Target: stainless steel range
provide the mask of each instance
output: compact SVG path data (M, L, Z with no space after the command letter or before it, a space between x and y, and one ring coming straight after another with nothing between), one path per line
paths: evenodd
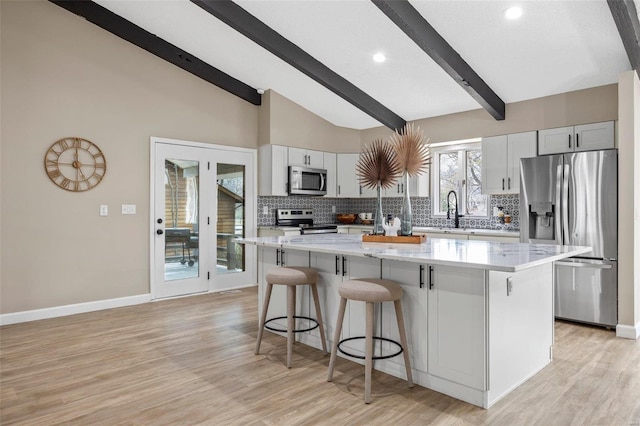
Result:
M314 224L314 217L313 210L309 209L276 209L276 226L299 226L301 234L337 233L337 225L333 224Z

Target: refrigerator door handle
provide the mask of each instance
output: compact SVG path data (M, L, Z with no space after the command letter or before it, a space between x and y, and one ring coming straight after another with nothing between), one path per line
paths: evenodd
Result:
M562 165L557 165L556 188L556 197L555 204L557 207L556 217L554 218L555 226L555 240L560 244L562 244L562 225L560 219L562 215L562 207L561 203L562 185L563 180L562 171Z
M577 268L603 269L604 270L611 269L614 267L610 264L600 264L586 263L572 262L568 262L556 261L555 264L561 266L565 266Z
M564 164L564 172L562 182L563 182L562 195L562 225L563 233L562 238L563 244L570 244L571 241L570 237L569 222L569 212L568 210L569 196L568 192L569 188L569 181L570 167L568 164Z

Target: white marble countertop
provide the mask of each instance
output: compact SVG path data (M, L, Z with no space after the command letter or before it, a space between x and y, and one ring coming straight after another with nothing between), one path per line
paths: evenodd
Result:
M278 248L387 259L414 262L510 272L515 272L539 265L589 252L592 247L513 243L437 238L428 238L425 244L363 243L361 234L316 234L310 235L249 238L233 240L241 243Z

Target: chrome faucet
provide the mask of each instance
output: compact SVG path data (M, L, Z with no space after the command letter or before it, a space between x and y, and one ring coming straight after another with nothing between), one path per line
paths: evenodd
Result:
M451 218L450 213L451 215L451 211L454 210L454 226L455 228L459 228L459 218L464 216L459 214L458 207L458 201L456 192L452 189L447 195L447 219ZM451 194L453 194L455 202L455 206L454 209L451 208Z

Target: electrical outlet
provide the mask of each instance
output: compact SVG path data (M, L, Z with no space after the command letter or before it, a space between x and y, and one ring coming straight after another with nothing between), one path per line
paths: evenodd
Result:
M136 205L122 204L122 214L125 215L135 215L136 213Z
M496 217L498 216L498 211L499 211L497 207L495 205L493 208L493 216Z
M332 213L336 213L336 206L334 205L331 206L331 211Z
M99 212L100 216L108 216L108 205L100 205L100 209Z
M263 215L268 215L269 211L269 210L268 206L263 206Z

